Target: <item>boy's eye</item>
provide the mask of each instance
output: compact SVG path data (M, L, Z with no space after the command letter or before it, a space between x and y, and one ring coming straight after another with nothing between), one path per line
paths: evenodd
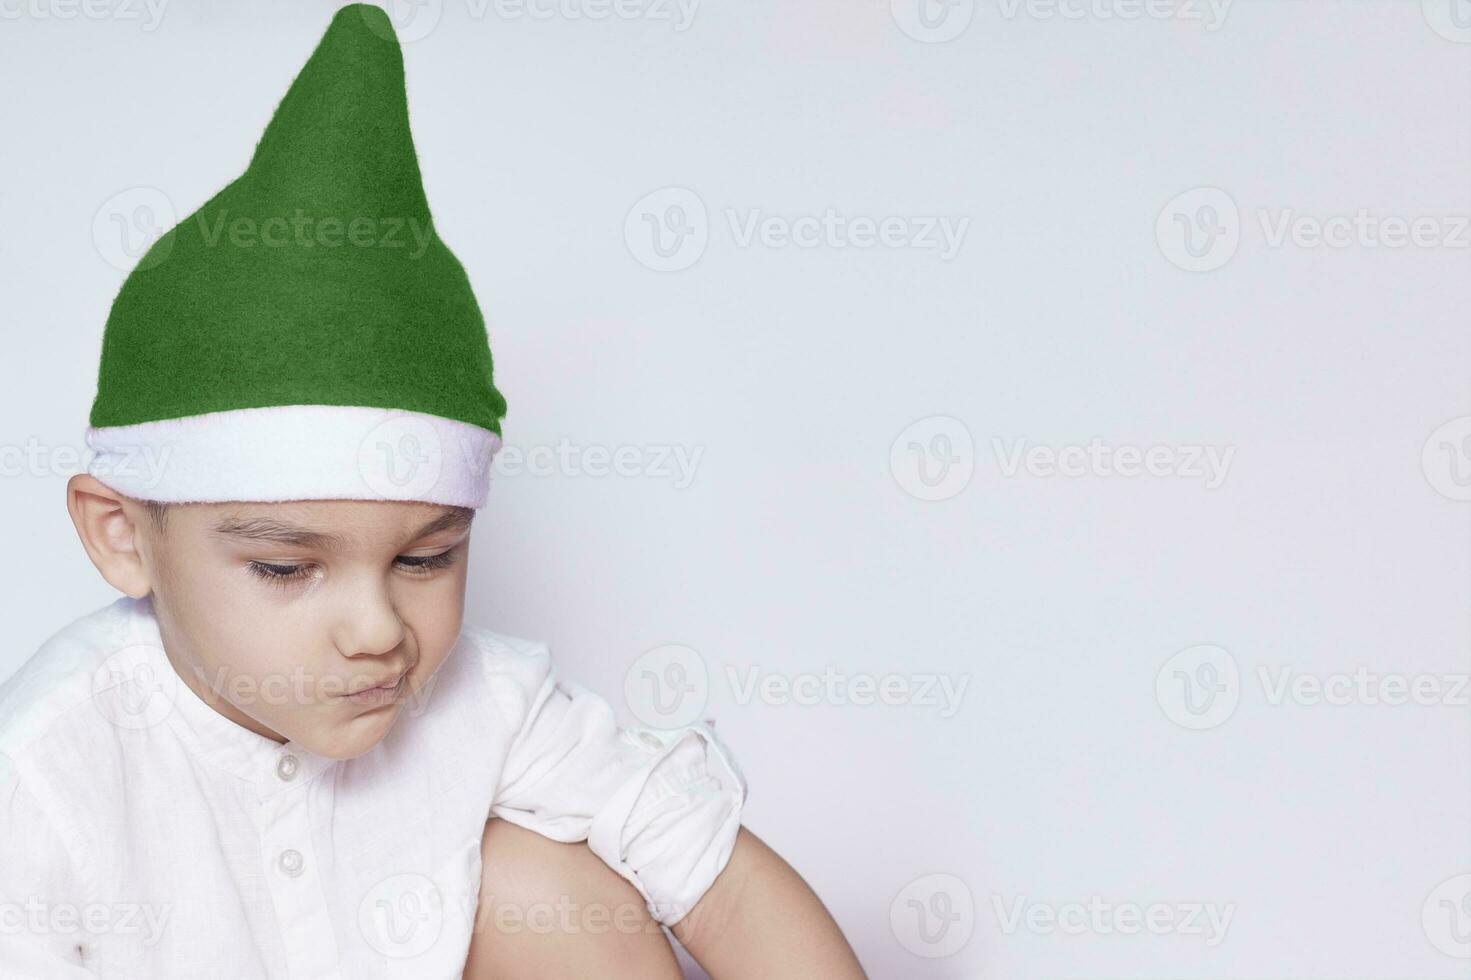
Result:
M457 546L439 554L424 556L418 556L400 555L395 560L395 564L407 571L418 574L424 574L448 567L454 563L458 551Z
M246 563L250 572L261 579L280 585L316 577L315 566L307 563L287 564L254 560ZM394 559L394 566L412 574L425 575L450 566L455 562L459 550L458 545L439 554L423 556L401 555Z
M257 561L249 561L248 566L251 573L262 579L276 583L282 583L297 579L303 579L311 576L310 566L303 564L281 564Z

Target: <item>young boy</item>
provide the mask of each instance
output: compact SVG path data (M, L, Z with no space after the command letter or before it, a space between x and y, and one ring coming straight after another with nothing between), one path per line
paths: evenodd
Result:
M546 645L462 625L470 526L485 497L506 403L495 387L484 323L462 267L434 232L410 135L400 52L388 18L375 6L343 7L275 113L245 172L155 244L123 285L109 316L88 437L91 471L69 481L67 505L89 558L125 597L65 628L0 688L0 978L390 978L680 975L660 922L715 976L862 977L850 949L814 895L782 860L739 825L746 784L710 730L620 731L606 702L555 677Z

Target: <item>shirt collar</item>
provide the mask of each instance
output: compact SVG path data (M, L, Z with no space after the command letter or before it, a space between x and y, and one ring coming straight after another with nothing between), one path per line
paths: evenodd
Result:
M338 761L309 751L293 740L283 744L230 720L198 696L175 671L164 650L157 622L149 597L130 601L125 624L126 636L122 649L134 662L125 669L130 676L142 676L138 672L146 667L152 690L160 700L152 709L167 723L189 749L215 767L255 785L263 800L309 783Z

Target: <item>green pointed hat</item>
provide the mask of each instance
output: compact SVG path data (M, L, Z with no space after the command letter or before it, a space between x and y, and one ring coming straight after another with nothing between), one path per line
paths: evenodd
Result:
M112 306L103 341L97 391L88 426L89 471L122 494L158 501L401 499L480 507L487 497L490 460L499 446L505 400L496 388L484 321L464 269L436 232L426 200L409 124L402 55L388 16L376 6L357 4L340 9L268 124L246 171L155 243L127 278Z

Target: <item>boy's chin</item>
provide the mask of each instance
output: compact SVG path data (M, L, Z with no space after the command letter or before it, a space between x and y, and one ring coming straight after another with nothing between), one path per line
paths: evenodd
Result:
M339 723L329 728L320 728L307 732L300 732L290 737L294 743L316 755L340 761L355 758L368 752L381 742L391 728L397 716L397 710L382 710L363 716L358 716Z

